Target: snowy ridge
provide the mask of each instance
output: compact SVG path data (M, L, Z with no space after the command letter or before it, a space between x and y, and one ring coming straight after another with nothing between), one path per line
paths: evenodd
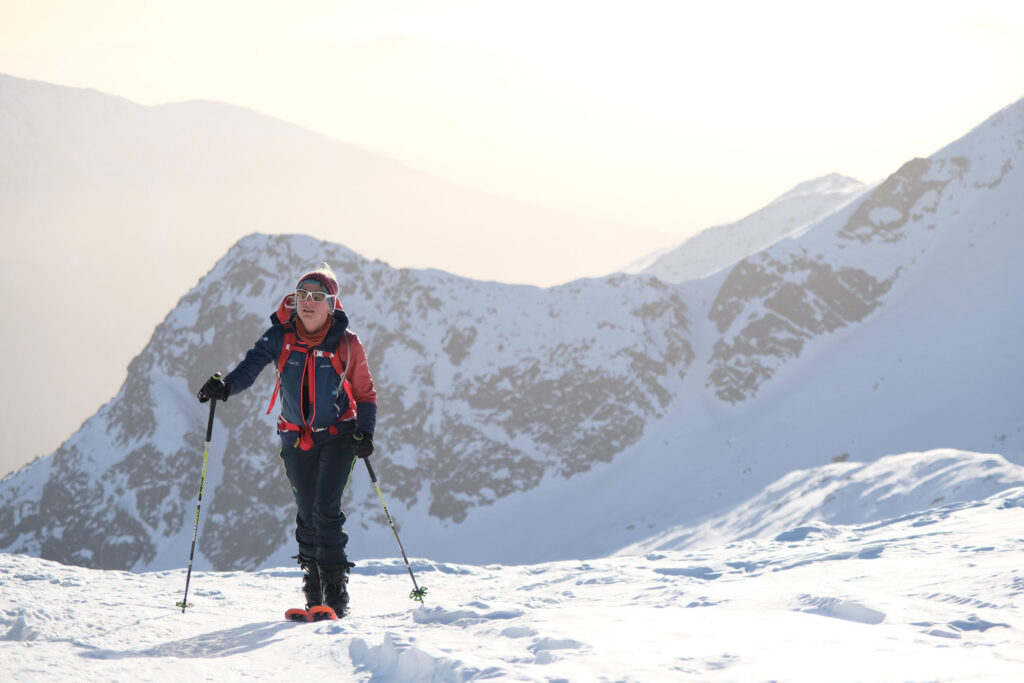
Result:
M1005 257L989 252L990 248L1021 249L1020 239L1003 232L1021 208L1015 188L1020 186L1024 139L1024 104L1022 100L967 135L957 144L927 159L912 159L874 189L814 225L806 235L785 241L742 261L727 273L709 313L722 335L713 355L712 383L721 399L734 402L748 398L789 359L799 356L810 341L864 320L885 304L895 286L906 290L934 287L932 294L949 285L948 269L958 268L996 284L998 277L984 270L990 261L1004 261L997 269L1006 268ZM958 284L949 297L978 297L992 294ZM1002 247L984 243L992 238L1001 241ZM958 155L957 150L969 151L971 156Z
M653 274L668 282L683 282L708 276L764 249L788 236L797 236L815 222L851 201L867 189L863 183L838 174L829 175L803 182L762 208L737 222L706 229L679 245L665 248L628 266L624 272Z
M292 624L282 620L283 611L299 598L298 568L271 568L254 572L193 573L187 614L172 606L181 598L185 572L128 573L72 567L21 555L0 555L0 587L6 598L0 621L0 671L8 681L44 676L49 680L113 679L180 680L184 676L280 680L282 661L292 676L330 675L356 681L459 681L483 678L526 680L657 680L662 679L815 681L1013 679L1024 665L1021 617L1015 607L1024 589L1020 568L1024 553L1017 531L1024 522L1024 486L968 504L948 505L867 524L788 530L774 539L737 541L711 548L519 566L480 566L414 561L418 579L430 589L424 606L408 601L409 580L400 561L374 561L358 567L351 581L353 614L338 623Z
M831 535L835 525L860 525L892 519L925 518L974 503L1008 489L1024 487L1024 467L1007 462L1004 457L943 449L927 452L887 456L871 463L838 462L812 469L794 471L767 487L750 500L698 526L673 528L622 550L623 554L711 547L748 539L792 540L814 534Z

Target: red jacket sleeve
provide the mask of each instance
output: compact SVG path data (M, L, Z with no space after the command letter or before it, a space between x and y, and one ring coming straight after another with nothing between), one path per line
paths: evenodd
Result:
M362 403L370 403L376 405L377 397L372 376L367 361L365 348L355 333L347 332L349 336L351 355L348 371L348 378L351 385L353 397L357 404Z

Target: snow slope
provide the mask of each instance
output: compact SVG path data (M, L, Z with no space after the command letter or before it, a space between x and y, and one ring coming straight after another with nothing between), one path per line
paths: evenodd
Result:
M939 506L964 504L983 499L1004 490L1024 486L1024 467L1007 462L1001 455L965 453L948 448L934 451L887 456L870 463L838 462L811 469L793 471L767 487L749 500L698 525L675 527L622 550L624 554L709 547L739 540L777 538L779 534L792 538L817 534L830 535L832 526L863 524L893 519L928 518L922 512Z
M184 588L183 570L141 573L84 569L20 555L0 555L0 674L6 680L180 680L184 678L268 680L329 675L358 681L571 680L675 680L900 681L1015 680L1024 665L1024 621L1017 606L1024 588L1024 547L1017 532L1024 523L1024 487L1017 486L976 501L940 505L866 523L786 527L773 537L743 540L722 536L720 543L697 550L675 550L518 566L454 564L414 558L413 569L428 592L422 607L406 598L411 585L403 563L392 559L362 560L352 576L353 614L340 622L295 625L282 620L283 610L299 602L300 571L291 565L248 572L193 573L187 614L174 607ZM848 465L846 472L875 469L874 485L911 471L899 462L923 463L920 454L890 458L887 465ZM930 474L957 461L967 470L989 461L1005 471L1007 465L992 456L950 452L934 455ZM774 526L789 516L773 512L778 491L794 484L781 482L746 509ZM828 467L804 475L804 480L836 473ZM908 493L903 510L920 502Z

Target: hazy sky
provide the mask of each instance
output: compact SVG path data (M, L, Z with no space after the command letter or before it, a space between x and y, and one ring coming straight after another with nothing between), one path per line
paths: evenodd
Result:
M912 157L929 155L1024 94L1024 1L998 1L729 2L502 0L295 0L174 0L0 0L0 72L119 95L146 105L200 98L244 105L386 155L455 182L586 215L666 231L678 237L746 215L803 180L837 171L869 183L883 178Z

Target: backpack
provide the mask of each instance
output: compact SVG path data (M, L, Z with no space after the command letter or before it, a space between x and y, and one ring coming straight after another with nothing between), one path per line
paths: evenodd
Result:
M319 350L311 350L315 357L328 357L335 371L342 379L342 385L349 399L349 405L355 405L350 383L347 374L351 353L349 337L350 333L346 329L343 342L339 342L338 349L334 352ZM279 392L282 372L292 351L303 353L311 352L306 345L298 340L293 322L282 323L285 330L283 343L276 367L277 381L266 414L269 415L272 411ZM342 343L345 347L345 358L342 362Z

